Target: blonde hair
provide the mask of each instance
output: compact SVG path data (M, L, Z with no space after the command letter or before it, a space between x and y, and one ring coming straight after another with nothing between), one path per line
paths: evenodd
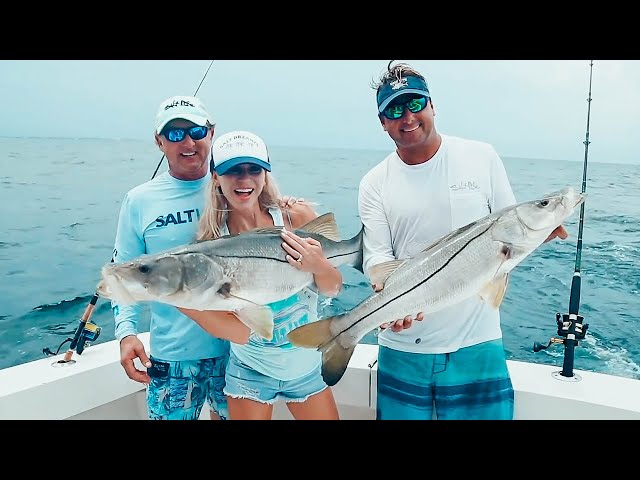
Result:
M196 240L209 240L221 237L221 227L226 221L229 210L228 204L226 199L220 188L215 186L212 174L206 190L205 205L200 220ZM258 199L259 206L261 210L279 207L280 192L274 178L270 172L266 171L265 184L263 190Z

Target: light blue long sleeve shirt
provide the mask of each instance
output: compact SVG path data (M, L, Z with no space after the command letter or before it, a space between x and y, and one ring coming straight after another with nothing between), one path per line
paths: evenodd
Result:
M205 192L209 179L209 174L198 180L188 181L178 180L166 172L157 177L130 190L123 199L118 222L113 259L117 263L130 260L144 254L151 254L193 242L197 231L199 217L204 205ZM184 361L216 357L229 352L229 342L210 335L194 321L180 312L176 307L156 302L142 302L128 306L121 306L111 302L115 321L115 335L118 341L126 336L138 334L138 322L146 307L150 308L150 354L155 358L168 361Z

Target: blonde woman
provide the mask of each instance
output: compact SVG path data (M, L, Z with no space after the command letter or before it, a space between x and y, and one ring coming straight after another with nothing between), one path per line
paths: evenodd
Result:
M266 145L261 138L251 132L235 131L220 136L212 145L211 175L205 206L199 225L198 240L206 240L266 227L284 227L282 235L287 261L294 267L313 274L315 290L327 296L337 296L342 286L342 275L326 258L319 243L314 239L300 237L291 231L306 224L318 216L310 204L287 197L281 198L276 184L271 174L271 163ZM248 327L238 322L224 322L237 331L228 337L232 339L230 357L226 371L224 392L227 398L230 419L271 419L274 402L283 399L295 419L338 419L338 411L331 391L321 377L321 354L317 350L295 347L287 339L286 334L293 329L316 319L318 294L313 288L306 288L289 298L267 305L274 313L274 334L271 341L250 333ZM228 312L180 309L209 332L222 320L235 314ZM279 205L291 206L284 210Z

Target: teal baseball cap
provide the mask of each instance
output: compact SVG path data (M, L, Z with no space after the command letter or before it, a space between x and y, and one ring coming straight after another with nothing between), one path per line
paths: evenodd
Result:
M381 113L393 100L402 95L409 94L418 94L426 97L430 97L428 86L426 80L413 75L407 75L388 83L383 84L379 89L377 93L377 98L378 112Z

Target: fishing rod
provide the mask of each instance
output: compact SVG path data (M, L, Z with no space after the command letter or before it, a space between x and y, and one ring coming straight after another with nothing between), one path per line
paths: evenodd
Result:
M54 354L49 348L42 349L44 354L53 355L57 354L62 346L67 342L71 342L62 360L57 361L56 364L64 365L76 363L71 359L74 353L81 355L85 348L91 342L96 340L100 334L101 328L90 320L100 295L95 292L81 317L78 325L72 338L68 338L62 342ZM197 95L215 60L212 60L209 65L194 93L193 96ZM152 180L158 171L165 157L164 152L151 178ZM115 259L111 257L111 263Z
M580 206L580 213L574 272L571 285L568 313L562 314L556 312L557 333L561 338L552 338L546 347L535 341L533 349L534 353L547 348L553 343L564 343L564 350L563 368L559 374L563 377L579 380L573 373L575 348L585 336L588 328L588 324L583 324L584 317L579 314L581 283L581 258L582 254L585 201ZM581 193L586 194L587 171L589 140L590 113L592 84L593 60L590 60L590 67L587 116L585 140L582 186Z

